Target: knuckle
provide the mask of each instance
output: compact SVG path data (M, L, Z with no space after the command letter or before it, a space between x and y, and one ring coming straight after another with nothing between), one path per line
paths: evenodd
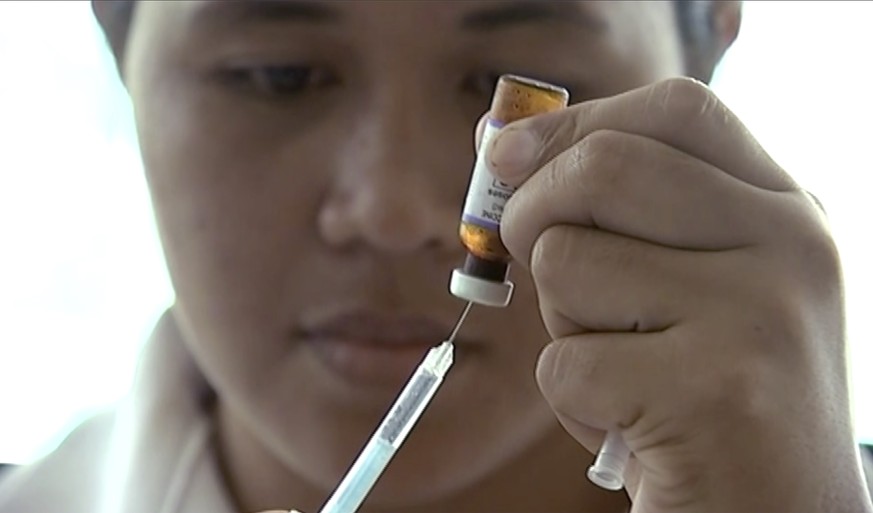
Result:
M684 390L693 391L685 396L689 407L684 411L695 418L712 419L716 422L732 422L723 426L728 429L737 425L752 425L773 414L773 391L778 389L780 380L802 368L807 368L816 350L810 342L808 327L801 308L789 298L763 293L747 302L744 316L738 320L731 321L731 327L717 343L708 347L705 358L714 364L696 368L692 365L683 366L691 373L680 378ZM701 354L697 353L691 359L698 362Z
M734 422L745 425L765 417L772 411L772 402L768 397L768 391L772 388L766 384L769 373L760 362L752 360L728 366L724 365L714 372L710 369L709 379L702 384L704 393L699 395L695 416L703 415L722 423L727 419L734 419Z
M628 147L628 141L621 133L607 130L600 130L591 133L576 146L572 160L577 163L575 167L581 175L583 182L582 190L587 198L608 197L621 189L629 168L625 163Z
M536 368L537 381L551 408L557 413L570 417L578 416L581 404L580 392L589 386L597 383L602 379L603 369L603 359L599 351L589 350L582 350L577 346L579 342L570 338L556 340L547 345L540 354Z
M790 358L801 355L804 351L802 342L806 337L804 331L806 327L803 309L799 306L796 294L775 294L765 291L757 291L758 298L748 302L744 322L739 327L745 334L744 353L750 362L762 362ZM775 287L781 291L792 290L789 282L786 287Z
M530 266L530 272L538 288L548 288L561 284L565 279L565 266L570 250L570 244L567 227L557 226L552 226L543 231L536 240L531 251Z
M687 77L677 77L663 81L656 86L653 101L660 103L662 110L669 114L671 118L681 125L691 122L710 115L720 103L714 93L703 83Z
M802 276L817 288L831 286L842 282L841 258L838 247L833 237L825 230L819 229L805 230L797 236L793 247L793 251L800 264Z
M541 176L540 188L550 196L557 194L574 186L575 170L577 169L578 155L578 145L574 145L562 156L566 158L556 158L549 161L544 167Z
M687 347L677 356L679 364L672 368L681 370L666 379L673 382L672 388L681 399L681 405L677 405L674 413L677 418L690 418L705 422L709 421L717 425L730 419L749 420L757 416L765 415L768 407L765 397L772 388L767 385L768 376L774 375L770 358L751 353L735 344L733 339L727 343L707 347L705 357L698 351L688 351ZM700 365L701 361L712 362L707 365Z
M592 132L582 139L580 145L582 150L580 154L586 162L590 159L595 158L610 158L621 153L626 147L626 141L621 132L604 129L600 129Z
M803 189L802 191L814 206L821 217L827 219L829 216L827 211L822 201L815 194L810 191Z
M559 155L571 146L573 142L578 140L583 129L581 121L578 116L564 110L543 114L515 122L539 135L541 142L540 150L537 159L542 166Z
M799 293L798 297L809 297L810 292L815 296L821 297L826 292L839 292L843 282L842 271L842 260L838 246L829 228L827 219L820 208L805 191L795 191L783 196L789 200L776 218L781 220L782 231L772 236L772 240L778 247L780 261L789 265L781 265L782 275L787 282L786 286Z
M542 204L539 192L531 190L531 184L525 184L509 199L504 208L500 225L500 237L505 247L513 257L522 265L529 265L538 229L546 219L547 213L538 205Z

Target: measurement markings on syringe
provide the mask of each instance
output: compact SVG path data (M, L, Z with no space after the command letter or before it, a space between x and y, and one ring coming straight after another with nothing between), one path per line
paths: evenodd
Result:
M391 411L380 436L381 438L389 443L393 444L404 429L408 428L407 424L415 412L415 409L421 405L425 399L425 397L433 388L434 383L438 380L437 376L428 372L419 375L415 382L411 384L409 392L404 401L396 405Z

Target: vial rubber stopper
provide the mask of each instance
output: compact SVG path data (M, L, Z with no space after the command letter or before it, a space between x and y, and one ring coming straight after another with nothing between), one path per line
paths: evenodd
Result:
M466 273L460 268L453 271L450 281L450 292L458 297L474 303L492 307L505 307L509 304L515 285L509 281L495 281L479 278Z

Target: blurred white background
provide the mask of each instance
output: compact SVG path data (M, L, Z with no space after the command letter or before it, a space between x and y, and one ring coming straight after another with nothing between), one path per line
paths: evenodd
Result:
M69 429L90 413L117 400L129 388L138 350L158 316L174 297L162 260L138 158L130 107L86 2L2 2L0 9L0 238L0 462L26 463L54 447ZM873 229L873 201L870 196L873 170L873 99L870 53L873 48L873 2L747 2L741 36L717 73L713 88L746 123L773 156L826 205L844 258L857 430L862 441L873 443L873 330L866 321L873 299Z

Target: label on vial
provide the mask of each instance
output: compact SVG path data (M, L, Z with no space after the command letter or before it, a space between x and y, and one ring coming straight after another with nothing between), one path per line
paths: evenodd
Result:
M489 230L498 231L505 205L516 189L496 179L488 169L485 161L484 150L492 137L503 125L496 121L489 119L484 129L480 145L480 151L476 160L463 210L462 220Z

